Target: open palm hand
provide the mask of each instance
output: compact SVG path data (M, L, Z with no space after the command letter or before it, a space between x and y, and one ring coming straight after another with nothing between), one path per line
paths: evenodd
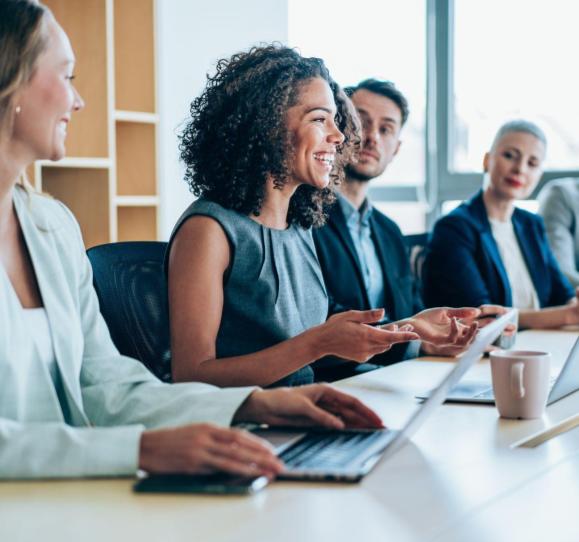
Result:
M443 307L441 308L428 309L420 312L404 323L410 323L413 327L413 331L418 334L423 342L430 343L437 346L441 346L464 347L471 343L475 336L478 328L478 324L474 320L480 312L477 308L453 308ZM463 318L471 322L465 325L459 321Z

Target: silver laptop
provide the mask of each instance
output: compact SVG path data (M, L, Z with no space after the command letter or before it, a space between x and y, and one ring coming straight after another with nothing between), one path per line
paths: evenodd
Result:
M551 378L550 389L547 404L549 405L578 390L579 390L579 337L575 343L568 356L563 367L556 378ZM494 395L492 385L488 382L474 382L458 383L449 393L446 399L447 402L494 404Z
M444 402L449 392L472 365L480 358L486 347L496 339L507 324L516 321L516 311L510 311L480 330L472 344L450 372L424 402L418 408L400 430L350 430L334 431L314 430L258 429L253 432L272 443L281 459L285 462L287 469L277 479L296 480L328 480L348 482L358 481L370 471L381 457L392 454L404 445L414 434L435 409Z

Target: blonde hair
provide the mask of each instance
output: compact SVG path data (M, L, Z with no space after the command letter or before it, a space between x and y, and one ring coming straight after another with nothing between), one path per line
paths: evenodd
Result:
M12 132L17 105L15 99L17 92L28 83L33 75L38 57L45 50L47 43L47 37L44 27L44 22L49 11L45 6L30 0L1 0L0 5L0 141L9 136Z
M547 140L545 134L541 128L532 122L522 119L516 119L505 123L500 127L495 136L491 146L491 151L495 150L499 141L507 134L515 132L527 133L533 136L540 141L541 141L546 149L547 145Z
M13 128L17 105L15 101L17 92L30 81L34 73L37 59L47 46L47 38L43 23L50 12L45 6L31 0L0 0L0 142L9 137ZM34 190L24 171L17 183L27 191Z

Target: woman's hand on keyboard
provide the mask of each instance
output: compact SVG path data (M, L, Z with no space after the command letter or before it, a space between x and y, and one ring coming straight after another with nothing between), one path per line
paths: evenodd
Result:
M372 410L354 397L325 384L316 384L294 388L281 388L273 390L264 390L253 392L237 411L234 420L238 422L249 421L272 425L293 426L320 426L335 429L342 429L346 427L357 428L384 428L383 424L379 416Z
M283 463L278 459L269 443L243 430L219 427L211 424L193 424L181 427L144 431L141 437L139 455L139 468L151 473L171 473L208 474L216 472L226 472L250 477L264 475L274 478L283 468Z

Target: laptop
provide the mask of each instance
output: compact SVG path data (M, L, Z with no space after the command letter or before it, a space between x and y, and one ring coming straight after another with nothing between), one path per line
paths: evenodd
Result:
M551 379L550 388L550 392L547 401L548 406L579 389L579 337L571 350L562 368L557 377ZM488 382L472 382L460 383L451 390L446 398L446 402L475 403L494 405L494 395L492 385Z
M517 315L516 311L510 311L479 331L472 344L438 386L413 414L400 430L344 430L336 431L315 429L311 430L279 429L275 428L257 429L253 432L271 443L286 466L286 471L277 477L283 480L357 482L373 468L380 458L391 455L403 446L414 434L435 409L444 402L449 392L472 365L480 358L486 347L496 339L508 323L515 322Z

